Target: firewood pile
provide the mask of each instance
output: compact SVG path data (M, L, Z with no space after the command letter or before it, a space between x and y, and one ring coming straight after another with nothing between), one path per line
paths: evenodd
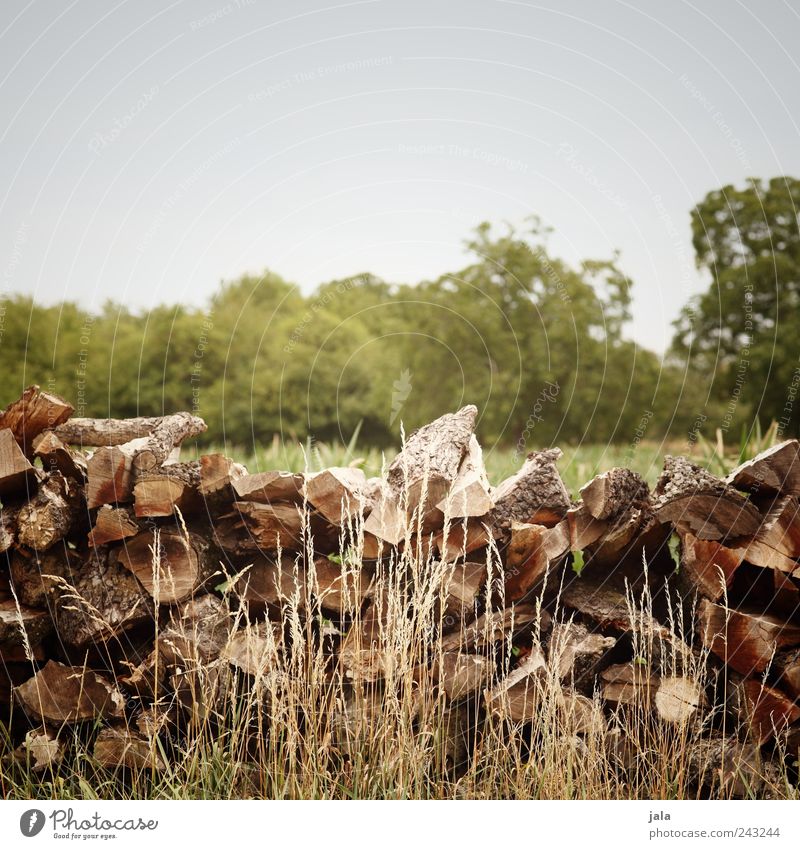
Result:
M264 672L260 646L319 640L326 646L326 681L339 681L339 694L360 683L391 680L391 630L416 615L405 587L442 575L426 649L415 660L414 676L430 675L451 717L469 715L473 728L486 721L525 724L536 720L543 681L558 682L560 707L572 720L577 743L598 724L624 770L627 744L617 719L629 710L669 729L689 729L698 782L715 780L743 793L776 757L797 757L800 723L800 443L791 439L765 452L721 480L681 457L668 457L654 490L636 473L620 467L594 477L573 501L558 472L559 449L532 451L514 476L491 486L474 432L478 410L467 406L413 432L382 478L367 478L359 468L330 468L314 474L248 470L220 453L179 460L180 445L206 431L204 421L188 413L126 420L73 419L70 403L33 385L0 415L0 660L0 719L19 746L15 754L40 770L57 769L73 731L85 728L98 763L114 768L154 767L152 737L196 711L197 671L212 668L221 688L233 673L245 685ZM332 745L347 749L340 732L352 721L353 704L329 706ZM394 586L402 608L376 586Z

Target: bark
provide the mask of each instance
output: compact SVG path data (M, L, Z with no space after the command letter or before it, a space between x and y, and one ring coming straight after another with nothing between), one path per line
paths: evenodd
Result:
M156 470L138 475L133 490L136 517L170 517L178 512L185 517L202 511L203 503L199 492L200 480L200 465L197 461L189 463L169 463Z
M624 468L615 468L597 476L580 490L582 501L591 516L596 519L602 520L612 519L622 514L646 505L649 497L649 487L639 474Z
M17 539L19 543L35 550L45 551L67 535L75 522L80 506L81 496L75 481L66 478L57 471L49 475L40 487L37 493L19 511L17 518Z
M726 479L729 484L757 495L769 495L780 494L800 496L800 442L794 438L780 443L762 452L751 460L744 463L732 471Z
M9 404L0 415L0 429L6 428L10 429L19 446L26 455L32 456L34 439L44 430L54 428L66 421L74 410L73 406L59 396L42 390L35 384L26 389L20 399Z

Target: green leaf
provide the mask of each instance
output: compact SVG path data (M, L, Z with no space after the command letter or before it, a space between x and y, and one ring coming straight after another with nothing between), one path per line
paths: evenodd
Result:
M579 550L572 552L573 563L572 561L572 568L576 575L580 575L584 567L584 557L582 551Z

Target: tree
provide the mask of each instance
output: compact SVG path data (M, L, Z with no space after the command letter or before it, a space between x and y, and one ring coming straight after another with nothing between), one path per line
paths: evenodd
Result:
M775 177L767 183L751 178L741 190L729 185L711 192L692 212L693 243L698 266L712 277L707 291L689 302L677 320L672 352L686 358L690 369L708 385L710 399L722 405L724 411L721 426L726 430L733 421L749 422L758 417L780 420L782 431L796 434L800 426L800 404L794 403L800 364L800 223L797 215L800 203L800 181L789 177Z

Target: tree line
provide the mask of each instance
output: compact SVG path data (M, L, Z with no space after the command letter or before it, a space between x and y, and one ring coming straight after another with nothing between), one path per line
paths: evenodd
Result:
M521 454L552 442L636 442L666 437L689 441L720 428L736 437L757 420L776 420L785 436L799 433L800 405L794 403L800 381L800 235L798 225L799 181L784 177L713 190L692 212L693 242L698 264L711 278L707 290L687 304L675 324L674 344L663 358L627 338L633 282L620 270L617 257L572 265L550 252L546 230L533 218L520 230L482 225L467 239L470 262L459 271L413 285L389 283L368 273L324 283L309 295L271 271L223 283L203 307L163 305L143 314L111 301L93 315L71 301L46 307L23 295L7 296L0 307L0 366L6 400L34 381L72 400L81 416L155 415L180 409L193 410L209 422L208 442L253 446L276 437L348 442L357 430L359 443L383 446L398 442L401 424L407 431L465 403L476 403L481 411L479 432L482 443L515 446Z

